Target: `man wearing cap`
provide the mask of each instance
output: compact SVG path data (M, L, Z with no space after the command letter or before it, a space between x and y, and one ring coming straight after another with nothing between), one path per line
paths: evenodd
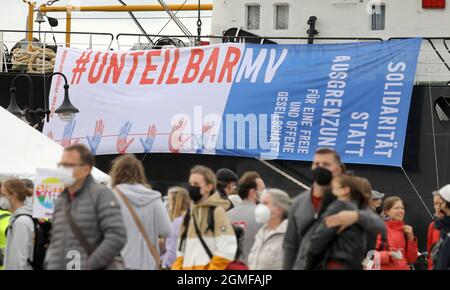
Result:
M217 182L217 188L220 195L223 199L227 199L231 201L231 208L235 207L243 201L239 196L236 191L237 186L236 185L238 181L238 177L235 172L227 168L221 168L216 172Z
M441 241L436 246L434 251L432 252L434 264L434 270L450 270L450 184L445 186L439 190L439 194L444 201L441 205L441 212L444 216L435 225L440 228L441 232Z
M382 210L382 200L384 196L384 193L381 193L375 190L372 190L371 197L369 204L372 208L373 210L379 214L381 214Z

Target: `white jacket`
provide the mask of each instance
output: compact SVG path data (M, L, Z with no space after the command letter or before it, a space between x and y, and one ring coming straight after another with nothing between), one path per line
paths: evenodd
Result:
M140 184L120 184L116 186L128 199L139 217L152 243L160 253L158 239L168 236L171 231L171 222L166 209L162 201L161 194L157 191L151 190ZM128 209L119 196L115 193L120 204L124 222L127 233L127 242L121 252L125 265L126 269L153 270L156 268L156 263L144 239L131 215Z
M276 229L271 232L270 233L266 225L262 226L256 235L254 244L249 255L248 264L250 270L281 270L282 268L283 258L284 254L283 249L283 242L285 233L286 233L288 221L286 218Z

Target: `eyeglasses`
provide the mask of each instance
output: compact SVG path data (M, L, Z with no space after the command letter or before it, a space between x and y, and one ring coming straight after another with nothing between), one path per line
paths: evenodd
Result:
M61 162L57 164L59 168L60 167L67 167L72 168L78 166L83 166L87 164L83 163L63 163Z

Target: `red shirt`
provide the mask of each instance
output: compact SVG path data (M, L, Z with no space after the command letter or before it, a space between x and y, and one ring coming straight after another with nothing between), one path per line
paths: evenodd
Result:
M323 197L318 197L314 196L311 192L311 198L313 206L316 212L318 212L320 208L321 202L322 204Z

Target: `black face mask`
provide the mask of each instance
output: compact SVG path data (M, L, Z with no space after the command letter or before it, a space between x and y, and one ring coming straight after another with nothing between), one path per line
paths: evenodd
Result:
M323 186L330 185L332 178L332 172L322 167L318 167L312 171L313 177L313 181L319 185Z
M200 187L196 186L193 186L189 185L188 192L189 190L189 195L191 199L195 203L202 199L203 196L200 191Z

